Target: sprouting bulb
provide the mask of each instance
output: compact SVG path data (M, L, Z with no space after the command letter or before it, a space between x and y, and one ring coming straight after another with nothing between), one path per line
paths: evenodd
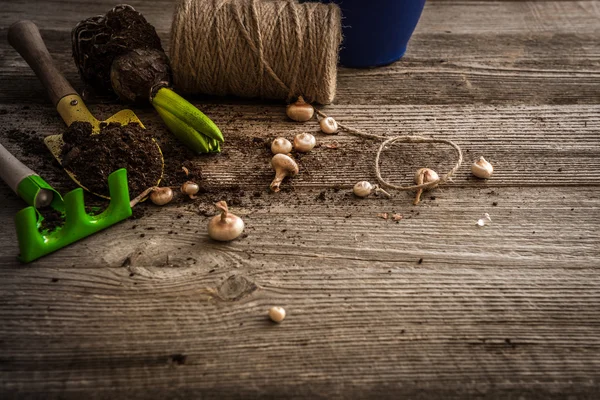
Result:
M377 185L373 185L367 181L361 181L357 182L353 188L353 193L358 197L364 198L368 196L373 193L378 194L382 194L389 198L391 196L388 192L381 188Z
M291 104L287 106L286 111L287 116L291 119L298 122L305 122L309 120L313 117L314 113L314 108L309 104L305 102L301 95L296 102Z
M476 161L472 165L471 170L474 176L479 177L477 178L487 179L491 177L494 169L492 165L482 156Z

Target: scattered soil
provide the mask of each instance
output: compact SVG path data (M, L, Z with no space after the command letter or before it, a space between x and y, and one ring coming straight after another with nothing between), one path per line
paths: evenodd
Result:
M129 6L123 5L114 8L103 16L95 16L82 21L73 29L72 34L73 57L83 80L99 94L107 94L113 91L110 74L114 58L130 52L134 49L157 50L164 53L160 39L154 27L139 13Z
M200 167L192 161L199 157L192 151L174 139L168 137L168 140L161 140L160 145L164 157L165 163L162 182L160 186L170 186L175 188L187 181L192 181L201 185L202 172ZM187 170L187 175L183 168L184 166Z
M92 125L86 122L74 122L63 135L64 145L62 149L63 166L73 172L77 178L86 188L95 193L108 196L108 176L113 172L121 168L127 168L130 197L133 198L147 188L154 185L160 179L162 163L159 149L151 134L137 124L122 125L114 123L102 126L99 134L92 134Z
M64 214L59 211L49 207L38 210L42 216L42 218L39 229L42 231L48 230L46 231L51 232L58 227L60 227L65 223L65 219Z
M36 155L48 151L43 141L43 137L37 134L36 130L28 131L22 131L18 129L10 129L6 134L7 138L12 141L20 144L23 155L27 156Z
M184 365L185 364L187 359L187 355L183 354L174 354L170 356L170 362L174 364L180 365Z
M341 215L346 223L351 221L354 211L362 208L363 200L355 198L351 191L351 183L343 182L343 186L331 186L335 179L322 182L309 176L321 170L335 169L341 159L353 159L362 166L365 160L374 157L378 143L365 141L361 146L344 143L334 150L327 148L327 137L322 137L323 143L322 148L306 154L298 153L293 154L301 168L300 177L286 181L281 193L275 195L269 191L268 186L273 176L269 161L272 156L270 149L271 138L283 135L279 133L261 137L248 135L241 124L239 128L232 113L233 120L225 133L226 141L221 154L198 155L184 147L156 118L143 122L159 143L164 155L165 165L164 174L160 186L170 186L176 194L173 202L162 208L147 201L134 207L134 219L146 217L163 211L167 208L183 211L170 223L175 233L184 224L193 224L195 219L189 219L189 213L196 213L208 217L216 214L215 202L224 200L232 207L245 209L248 215L277 204L289 206L292 210L303 205L318 203L325 208L339 206L348 207L348 212ZM453 163L452 157L441 159L439 149L427 145L413 146L398 144L382 154L382 170L394 183L403 184L413 181L414 165L428 165L445 172ZM17 153L23 161L35 169L63 194L75 186L61 169L47 173L39 166L41 157L57 166L41 139L39 133L16 130L12 133L5 129L2 135L19 144ZM215 179L214 174L232 165L246 162L254 167L235 176L223 175L224 179ZM179 188L187 180L198 183L201 189L196 199L192 199L180 193ZM103 210L108 202L86 193L86 206L99 203ZM97 114L114 114L114 106L97 105ZM403 219L417 218L416 209L403 211ZM295 189L295 184L304 184L307 180L316 185L310 188ZM388 215L389 222L400 223L401 213L395 218L392 210ZM90 161L97 170L99 165L94 157ZM432 192L426 200L434 201L436 193ZM212 178L205 181L202 170ZM498 196L498 192L492 191L487 195ZM412 199L407 195L407 208ZM292 135L282 134L290 139ZM32 157L22 157L26 153ZM143 185L143 189L150 185Z
M63 169L50 152L43 141L44 137L35 130L11 129L0 133L13 143L17 144L20 151L14 154L20 161L35 171L41 176L46 179L53 176L52 185L66 192L77 187L68 176L64 173Z

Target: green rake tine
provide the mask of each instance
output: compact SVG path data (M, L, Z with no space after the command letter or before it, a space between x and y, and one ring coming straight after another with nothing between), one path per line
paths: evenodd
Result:
M64 195L65 216L66 220L62 228L58 228L51 232L39 232L36 208L28 207L18 212L15 218L20 251L19 259L26 263L32 261L115 224L131 216L132 210L130 205L126 169L121 169L112 173L108 179L109 190L111 199L108 208L98 216L91 216L86 213L82 189L78 188Z

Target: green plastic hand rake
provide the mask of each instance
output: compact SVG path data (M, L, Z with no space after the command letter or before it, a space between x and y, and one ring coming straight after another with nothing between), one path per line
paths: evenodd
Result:
M117 223L131 216L132 212L130 204L126 169L119 169L107 177L111 201L107 209L98 215L91 215L86 213L84 203L83 190L78 188L66 194L64 198L38 175L14 157L10 152L0 145L0 177L24 200L31 206L16 213L15 221L20 252L19 260L25 263L35 260ZM65 216L65 224L50 231L40 231L40 226L43 218L37 208L51 207Z

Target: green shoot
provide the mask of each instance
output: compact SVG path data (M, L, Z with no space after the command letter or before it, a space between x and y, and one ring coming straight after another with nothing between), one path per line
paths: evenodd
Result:
M224 142L224 138L218 127L204 114L193 105L183 98L168 88L160 88L152 100L152 104L158 112L171 132L181 141L192 150L198 153L220 152L221 149L220 144Z

